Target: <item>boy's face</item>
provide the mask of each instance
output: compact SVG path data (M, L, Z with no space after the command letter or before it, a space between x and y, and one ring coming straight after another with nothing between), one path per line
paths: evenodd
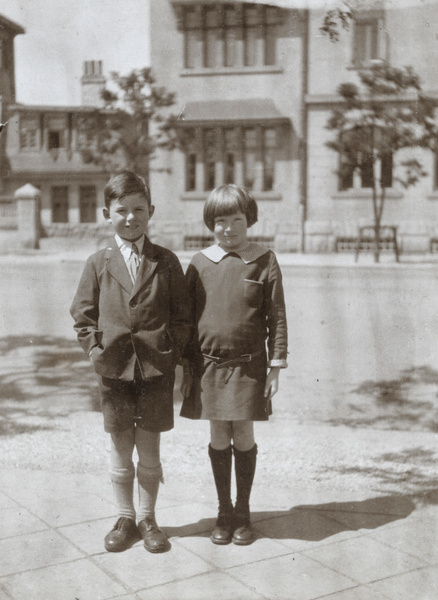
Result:
M247 232L248 228L246 215L239 211L227 216L217 216L214 221L214 232L220 246L225 250L232 251L243 250L247 245Z
M149 221L153 214L154 210L154 206L150 206L145 196L140 193L134 193L113 201L110 206L109 211L105 206L103 213L106 220L111 223L115 231L121 238L131 242L137 241L146 231Z

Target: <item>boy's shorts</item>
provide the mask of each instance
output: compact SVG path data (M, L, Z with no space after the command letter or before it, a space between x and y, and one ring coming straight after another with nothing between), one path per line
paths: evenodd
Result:
M106 432L113 433L121 432L131 428L135 424L146 431L155 432L162 432L171 430L174 425L173 394L175 375L171 374L146 380L138 379L131 381L116 380L98 376L101 405L104 421L104 428Z

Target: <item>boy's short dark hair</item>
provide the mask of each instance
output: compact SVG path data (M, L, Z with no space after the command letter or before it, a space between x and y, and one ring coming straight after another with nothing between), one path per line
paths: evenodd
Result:
M131 194L139 193L144 195L150 207L151 204L151 198L150 191L143 177L142 177L131 171L125 170L111 177L104 189L104 199L106 208L109 209L112 202Z
M246 188L233 184L225 184L215 188L210 194L204 206L204 222L210 231L214 231L215 218L219 216L225 216L233 214L240 211L246 216L248 227L250 227L256 223L258 219L258 209L255 200Z

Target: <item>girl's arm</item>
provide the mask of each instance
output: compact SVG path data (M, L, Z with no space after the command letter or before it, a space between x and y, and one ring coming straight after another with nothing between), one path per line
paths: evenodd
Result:
M272 253L269 267L268 280L268 292L266 306L268 334L268 347L269 359L268 366L272 368L287 368L287 330L286 311L282 281L282 276L280 268L274 254Z
M279 379L280 367L271 367L267 375L264 393L264 396L272 398L277 392L279 388Z

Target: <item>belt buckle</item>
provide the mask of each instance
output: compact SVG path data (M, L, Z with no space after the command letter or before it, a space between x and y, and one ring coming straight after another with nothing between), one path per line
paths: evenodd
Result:
M252 355L250 354L244 354L239 358L243 359L244 362L251 362L252 358Z

